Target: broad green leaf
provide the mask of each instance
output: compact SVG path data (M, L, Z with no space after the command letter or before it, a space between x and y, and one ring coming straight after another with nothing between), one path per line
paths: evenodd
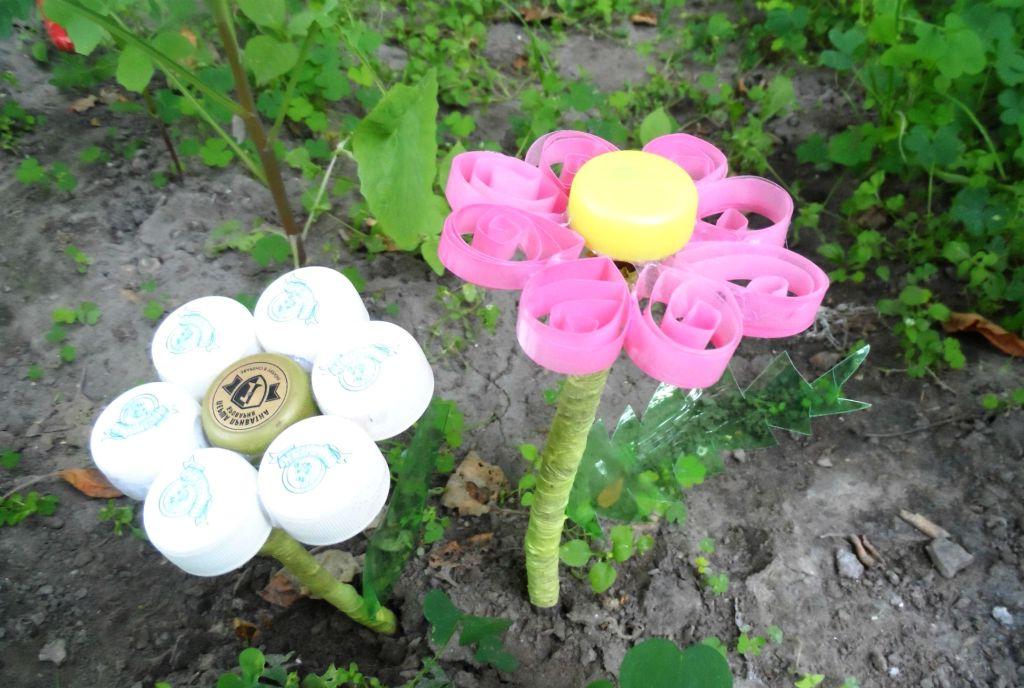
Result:
M706 468L700 461L697 456L691 454L680 457L676 462L674 466L674 475L681 488L686 489L702 483L706 474Z
M286 263L290 261L292 248L287 238L275 232L269 232L258 239L251 249L251 256L261 267L267 267L272 263Z
M284 0L238 0L238 6L249 19L258 26L274 28L283 28L286 8Z
M901 292L898 299L904 304L910 306L915 306L925 304L931 297L932 293L930 290L914 285L907 285Z
M424 239L420 247L421 256L435 274L439 276L443 276L445 272L445 268L438 255L439 241L439 237L430 237Z
M397 84L391 88L357 127L353 135L353 150L358 163L360 190L383 232L402 250L412 250L424 240L439 235L444 215L433 191L437 151L436 139L437 83L435 71L429 71L416 85Z
M610 537L612 548L612 556L615 561L620 563L629 559L635 551L633 530L629 525L615 525L611 530Z
M244 60L246 65L253 73L259 85L263 85L289 72L294 66L298 59L299 51L293 44L278 41L268 36L258 35L248 41L244 50Z
M619 670L619 683L622 688L681 688L683 677L683 656L677 646L669 640L661 638L650 638L635 645L626 652Z
M563 543L560 547L559 553L561 561L566 565L572 567L581 567L586 565L589 561L592 555L591 549L589 545L585 540L579 539L574 539Z
M259 649L250 647L243 650L239 655L239 667L241 668L243 680L247 680L252 683L262 674L266 664L266 660L264 655Z
M783 75L777 75L767 86L764 99L761 105L761 114L765 120L790 110L795 102L795 93L792 80Z
M148 85L154 73L154 66L148 55L140 48L130 45L125 47L119 55L116 73L116 79L126 90L140 94Z
M733 684L733 679L727 660L715 649L703 643L686 647L681 654L682 668L678 688L731 688Z
M600 594L608 590L613 584L617 577L617 572L611 565L603 561L598 561L592 565L588 572L588 579L592 589L595 593Z
M655 138L672 133L676 130L678 126L676 122L663 107L659 107L647 115L642 121L639 127L639 138L642 144L645 145Z
M428 592L424 598L423 605L424 618L431 624L431 641L440 647L447 645L455 631L458 624L462 617L462 614L445 593L437 588Z
M178 62L182 62L188 58L194 53L195 49L191 42L183 35L176 31L167 30L160 33L153 39L153 46L160 51L172 59Z

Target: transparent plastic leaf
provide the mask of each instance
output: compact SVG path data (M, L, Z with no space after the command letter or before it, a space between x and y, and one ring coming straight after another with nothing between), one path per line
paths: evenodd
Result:
M602 419L594 422L568 504L567 516L594 536L602 533L597 517L626 522L644 521L654 513L667 517L684 512L681 486L694 486L699 470L693 460L700 462L709 477L722 469L721 453L726 450L749 450L776 445L773 428L810 435L812 418L862 410L870 404L845 397L843 387L868 356L869 346L861 347L810 384L797 370L786 352L775 358L746 388L740 388L730 370L712 387L687 391L664 384L657 388L641 417L630 406L625 409L610 436Z

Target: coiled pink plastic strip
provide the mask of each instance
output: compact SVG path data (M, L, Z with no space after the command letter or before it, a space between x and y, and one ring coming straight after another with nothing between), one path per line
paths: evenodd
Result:
M499 289L522 289L531 275L553 260L562 261L577 259L582 252L584 241L580 235L566 227L542 217L510 207L491 204L475 204L462 207L452 212L445 221L438 250L439 258L446 267L462 279L485 287Z
M742 336L774 338L794 335L811 326L828 286L828 277L813 262L783 247L793 211L793 200L782 187L759 177L728 177L725 155L711 144L687 134L673 134L652 140L643 150L671 159L689 172L698 189L698 219L692 240L682 251L642 270L632 294L616 265L607 257L580 258L584 239L565 225L565 207L574 175L587 160L617 148L601 138L581 132L559 131L540 137L528 150L525 161L486 151L456 155L445 191L453 211L446 221L438 249L442 263L462 279L488 288L522 289L516 333L523 349L534 362L559 373L581 375L610 367L623 347L638 367L657 379L684 388L708 387L721 377ZM749 214L766 216L770 226L751 229Z
M488 203L510 206L539 215L555 222L564 222L568 195L558 180L534 166L516 158L489 151L475 151L456 155L452 162L445 193L450 206L455 210L471 204Z

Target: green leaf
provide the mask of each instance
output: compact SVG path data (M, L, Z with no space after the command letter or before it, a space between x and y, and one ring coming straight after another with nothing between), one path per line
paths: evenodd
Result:
M792 80L783 75L776 75L767 86L764 99L761 104L761 115L766 120L790 110L795 103L795 94Z
M20 453L9 449L4 449L0 454L0 466L8 470L12 469L17 466L21 459Z
M794 683L795 688L813 688L823 682L825 678L824 675L818 674L806 674L799 680Z
M177 31L169 30L163 31L153 38L153 46L158 50L177 62L182 62L194 54L195 49L191 42L183 35Z
M435 274L439 276L443 276L445 272L445 268L438 255L439 243L439 237L430 237L424 239L420 247L421 256Z
M267 267L272 263L288 263L291 258L291 244L287 238L275 232L269 232L256 241L251 250L251 256L261 267Z
M75 347L70 345L63 345L59 351L59 356L63 362L70 363L77 359L77 351Z
M154 66L149 56L140 48L130 44L124 48L119 55L116 76L117 81L128 91L140 93L147 87L154 73Z
M906 285L900 293L899 297L899 301L904 304L910 306L918 306L928 302L932 295L931 290L914 285Z
M47 177L45 169L36 158L29 157L22 160L15 172L15 177L18 182L26 185L37 184L45 181Z
M286 8L284 0L238 0L238 6L246 16L255 24L259 26L279 29L283 28Z
M149 299L145 305L142 312L144 317L154 322L158 321L166 311L166 309L162 303L155 299Z
M43 378L44 372L42 368L37 364L31 364L28 369L26 375L27 379L31 381L37 381Z
M264 35L256 35L247 42L244 51L244 60L246 65L253 73L258 85L264 85L276 78L288 73L298 61L299 51L293 44L279 41Z
M423 605L424 618L431 624L431 641L440 647L447 645L455 631L458 624L462 617L462 613L452 602L446 593L439 589L435 589L428 592L424 598Z
M610 681L606 679L600 679L587 684L586 688L615 688L615 685Z
M559 551L560 560L566 565L572 567L581 567L586 565L589 561L592 555L591 549L589 545L585 540L579 539L574 539L566 542L561 545Z
M638 136L642 145L645 145L655 138L672 133L679 127L674 119L663 107L659 107L647 115L642 121L639 127Z
M697 456L691 454L680 457L676 462L674 466L674 475L677 481L682 488L687 489L703 482L707 471L706 467L700 461Z
M264 655L259 649L250 647L242 650L239 656L239 666L242 671L242 676L243 680L253 683L261 676L266 665L266 660Z
M356 290L356 291L361 293L365 291L367 284L358 267L353 265L344 267L340 271L351 283Z
M611 565L603 561L598 561L593 564L588 572L588 579L592 589L595 593L600 594L608 590L613 584L617 577L617 572Z
M610 538L612 546L612 556L615 561L620 563L629 559L633 555L635 550L634 543L634 533L630 526L620 524L615 526L611 529Z
M353 150L357 160L361 192L382 230L401 250L412 250L424 239L439 236L444 214L433 191L437 150L436 140L437 84L435 71L429 71L417 84L410 86L398 84L391 88L357 127L353 135Z
M626 652L619 670L619 685L623 688L681 688L684 684L683 655L675 644L664 638L650 638L635 645Z
M688 646L682 652L682 670L679 688L732 688L733 680L727 660L714 648L704 644Z
M221 138L207 138L199 151L200 157L205 164L211 167L225 167L230 163L234 156L234 154L226 142Z

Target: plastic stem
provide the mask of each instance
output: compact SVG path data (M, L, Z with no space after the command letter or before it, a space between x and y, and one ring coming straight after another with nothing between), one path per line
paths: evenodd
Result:
M605 370L584 376L568 376L561 392L556 412L541 456L539 473L525 541L526 564L530 602L539 607L551 607L557 604L559 595L559 550L568 499L609 373Z
M282 530L274 528L259 554L276 559L310 591L311 596L325 600L358 623L378 632L390 635L396 631L396 616L389 610L382 607L373 615L368 613L364 600L353 586L340 582L319 564L303 545Z

